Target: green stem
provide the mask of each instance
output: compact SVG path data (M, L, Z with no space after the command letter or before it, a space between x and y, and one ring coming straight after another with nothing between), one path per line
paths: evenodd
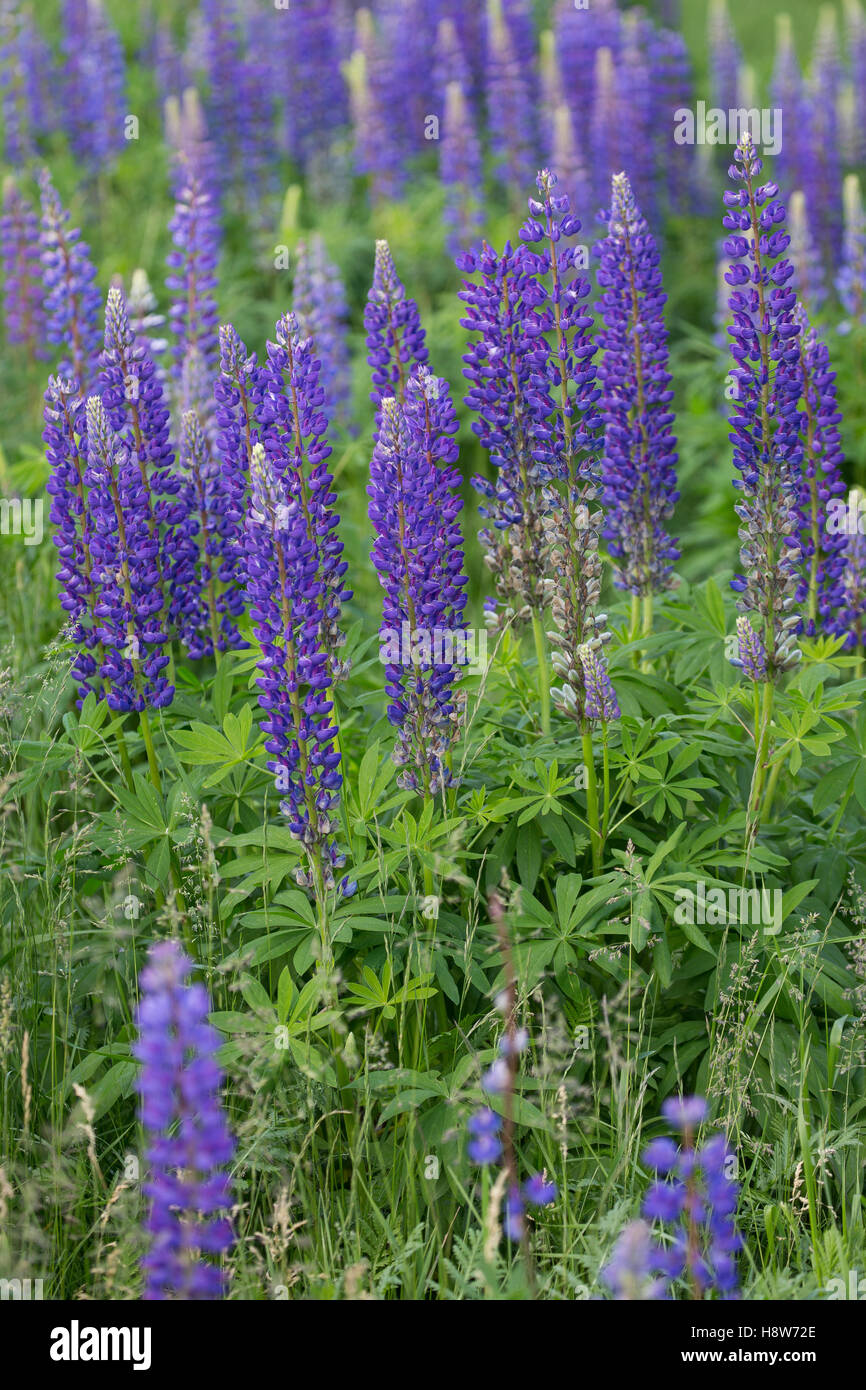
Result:
M755 730L756 752L749 801L745 846L747 853L754 843L760 824L761 799L766 773L766 764L770 739L770 730L774 699L774 684L768 680L764 685L759 722Z
M538 678L541 707L541 732L546 735L550 732L551 718L550 683L545 638L541 619L537 612L533 612L532 623L534 641L538 670Z
M122 725L118 724L116 735L116 740L122 766L127 785L130 791L134 791L134 778L131 763Z
M593 867L594 874L599 874L601 870L602 852L602 835L599 819L598 788L595 768L591 726L588 720L582 719L582 738L583 756L587 777L587 817L590 831Z
M140 713L140 727L146 751L151 781L156 790L161 796L162 792L161 782L158 764L156 758L151 728L146 710L144 708Z

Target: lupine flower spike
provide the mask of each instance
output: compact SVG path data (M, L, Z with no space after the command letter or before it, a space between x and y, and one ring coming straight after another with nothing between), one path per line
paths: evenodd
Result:
M381 240L376 243L374 276L364 316L369 363L372 370L373 389L370 398L378 406L384 397L394 395L403 402L409 374L414 366L428 364L428 354L417 305L407 294L397 274L388 243Z
M679 495L676 488L676 440L673 433L671 376L668 370L667 334L663 314L666 297L662 289L658 250L648 226L637 206L626 174L613 176L611 209L604 216L609 234L593 249L600 260L598 280L603 291L598 307L604 323L598 339L604 353L599 370L605 426L604 478L605 494L605 531L615 563L615 584L631 593L635 619L639 605L643 605L643 634L651 629L653 596L670 587L679 550L666 529Z
M80 232L68 228L69 214L63 207L53 186L47 169L43 169L39 177L42 206L40 242L45 292L44 308L49 342L62 348L64 355L58 366L58 376L74 379L81 391L86 393L92 388L96 374L100 343L101 296L95 283L96 271L90 260L88 246L80 240Z
M235 1147L219 1097L223 1077L215 1058L221 1037L207 1021L209 1002L204 986L189 982L193 967L174 941L163 941L152 947L141 977L142 996L138 1014L139 1041L132 1048L141 1065L137 1086L140 1098L140 1117L145 1136L147 1173L143 1189L149 1205L145 1224L149 1247L143 1261L146 1300L217 1300L225 1296L226 1280L217 1260L231 1248L233 1238L228 1218L231 1206L230 1182L225 1170Z
M10 345L23 345L33 357L43 358L47 356L45 341L45 316L42 301L38 219L32 206L20 193L14 181L7 177L3 183L2 215L0 219L0 260L3 270L3 299L6 339Z
M700 1146L696 1144L697 1131L707 1116L706 1101L698 1097L670 1098L663 1103L662 1114L682 1137L681 1146L667 1136L652 1140L643 1155L643 1162L659 1176L646 1193L642 1214L647 1221L659 1221L671 1229L671 1241L650 1258L652 1266L667 1280L686 1279L693 1299L701 1299L712 1289L726 1299L736 1296L738 1285L736 1254L743 1244L734 1224L739 1188L733 1177L737 1164L723 1134L715 1133Z

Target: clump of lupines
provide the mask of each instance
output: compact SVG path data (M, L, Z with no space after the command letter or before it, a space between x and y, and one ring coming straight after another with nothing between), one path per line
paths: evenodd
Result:
M557 1186L542 1173L535 1173L521 1185L514 1146L513 1103L520 1056L528 1049L529 1037L527 1029L518 1027L516 1019L516 985L505 909L497 893L491 893L488 902L490 917L495 928L505 967L505 987L496 1000L496 1008L504 1020L505 1028L499 1041L499 1056L482 1076L481 1085L489 1101L501 1105L502 1115L488 1103L472 1113L467 1124L469 1135L468 1154L471 1161L480 1166L503 1165L506 1182L504 1232L513 1242L524 1242L526 1235L525 1215L527 1206L543 1207L551 1205L558 1196Z
M717 1132L698 1147L695 1137L707 1114L706 1102L698 1097L669 1098L662 1105L662 1114L682 1137L681 1145L667 1136L654 1139L643 1153L643 1162L659 1176L646 1193L642 1214L647 1221L659 1221L671 1229L672 1241L658 1248L651 1264L667 1280L686 1278L693 1298L703 1298L708 1291L717 1291L724 1299L736 1296L738 1277L735 1257L742 1244L735 1225L739 1187L729 1174L737 1163L723 1134Z
M332 451L328 439L324 392L320 382L321 366L311 340L303 335L295 314L285 314L276 325L276 341L267 343L267 358L260 377L261 393L256 406L262 441L275 474L289 498L298 503L310 543L315 566L315 583L321 616L318 640L325 656L331 681L341 680L347 673L348 665L338 655L346 640L340 624L342 606L352 598L352 592L344 587L348 564L343 558L343 545L338 535L339 517L335 510L336 497L327 463Z
M798 477L799 528L801 581L797 596L805 611L807 633L814 635L820 618L822 626L828 626L841 602L840 584L844 563L845 538L828 529L828 515L834 500L845 494L845 485L840 473L843 459L839 428L842 417L838 409L835 385L836 373L831 370L829 350L810 323L802 306L798 302L794 311L795 321L800 328L800 370L802 401L801 424L802 459Z
M319 580L315 540L309 532L298 495L290 491L290 479L278 473L261 442L252 449L250 505L245 520L245 579L251 620L262 651L257 680L260 691L259 702L268 715L261 723L278 791L286 795L281 805L293 836L303 845L308 863L294 871L300 886L312 888L319 900L335 885L334 870L346 862L332 834L342 783L336 726L332 720L333 702L328 696L332 681L323 639L322 585ZM330 947L323 927L322 942L323 964L330 960ZM344 893L354 890L344 878L339 886Z
M552 472L550 464L537 461L547 452L548 420L553 404L538 383L539 372L546 370L547 350L539 345L528 318L539 289L535 274L537 260L526 246L507 243L501 256L485 243L479 251L462 253L457 262L464 271L480 275L479 282L464 280L460 296L468 308L461 324L476 335L464 357L464 375L473 385L466 395L466 405L477 414L472 427L496 470L495 482L477 475L471 480L483 499L478 511L490 523L478 536L494 579L500 604L488 600L485 613L489 624L524 623L544 609L547 540L542 519L548 506L542 491Z
M658 249L644 217L638 209L626 174L613 176L611 210L604 214L609 234L593 249L600 260L598 281L603 290L598 307L604 323L598 341L604 352L597 374L602 388L601 406L605 423L604 473L605 503L605 532L615 564L615 583L642 600L671 587L673 566L680 554L666 527L680 493L676 489L677 444L673 431L671 375L668 370L667 334L663 312L667 296L663 293Z
M858 325L866 322L866 217L864 213L859 180L856 175L848 175L845 180L843 192L845 223L843 261L836 282L840 300L851 320ZM850 330L850 322L844 326Z
M68 227L69 213L61 204L47 169L42 169L39 178L42 207L40 241L43 281L45 290L44 307L48 342L62 348L64 356L58 366L58 374L65 378L74 378L82 392L88 391L94 382L102 335L100 326L101 296L95 283L96 271L89 257L89 247L81 241L79 231Z
M168 638L162 624L163 598L159 568L159 539L152 531L150 506L139 463L126 443L114 432L101 397L91 395L86 404L87 469L84 477L91 528L90 550L99 587L99 599L94 611L99 623L98 635L105 653L100 672L109 708L121 711L163 707L172 701L174 690L162 674L170 659L163 649Z
M313 338L315 352L321 362L321 381L324 394L324 409L329 419L346 416L351 392L350 360L347 336L348 307L344 288L337 268L328 258L323 239L317 234L309 244L302 243L298 245L293 290L293 308L303 335Z
M399 277L387 242L379 239L376 243L374 276L364 313L368 362L371 368L373 387L369 398L378 406L387 395L404 400L408 378L413 367L428 364L428 354L417 304L408 296Z
M232 0L203 0L201 10L203 55L207 72L209 124L219 142L219 159L214 167L222 189L231 187L245 205L257 206L268 184L267 159L274 114L269 87L253 54L247 50Z
M181 153L178 160L181 177L174 214L169 226L173 247L166 261L170 271L165 284L172 294L169 321L173 335L172 350L174 383L181 413L194 408L206 429L210 429L212 410L212 383L218 361L218 310L215 297L220 240L218 213L198 162Z
M453 783L449 754L459 728L462 706L456 689L462 653L454 654L458 643L465 649L462 611L465 605L462 540L456 518L460 509L458 470L442 466L455 463L457 422L447 385L421 366L408 381L405 405L395 397L386 397L381 404L368 488L370 518L376 537L371 557L384 590L383 617L380 629L388 718L399 732L392 759L401 770L397 784L431 796Z
M141 1064L137 1082L148 1172L142 1189L149 1202L145 1225L149 1247L141 1263L146 1277L144 1299L218 1300L225 1295L225 1276L216 1260L231 1248L233 1238L230 1224L231 1192L226 1166L234 1154L234 1143L219 1096L223 1075L215 1057L221 1038L208 1022L209 1002L205 986L189 980L194 966L173 940L153 945L141 977L141 999L137 1018L139 1037L132 1050Z
M448 244L453 254L474 239L482 222L480 196L483 184L483 167L482 154L471 111L461 84L455 81L447 84L443 128L440 150L440 173L446 192L445 218L450 230Z
M45 357L45 319L42 300L38 218L31 204L22 196L13 179L6 177L3 184L2 215L0 219L0 260L3 270L3 299L6 340L11 345L25 345L36 357Z
M762 642L765 674L759 678L771 683L800 660L794 637L801 621L796 605L799 553L796 485L802 452L799 441L800 353L798 342L800 330L793 315L797 297L789 285L794 270L783 255L789 240L784 230L785 212L774 183L758 183L762 167L749 133L739 143L729 173L740 189L725 194L727 238L724 249L732 264L727 273L733 324L729 331L735 365L731 373L735 383L734 411L730 418L735 467L741 476L733 481L741 494L736 510L740 518L741 558L745 573L732 581L741 613L753 616ZM741 639L740 662L748 656Z
M285 99L286 136L289 153L303 167L307 168L315 158L326 158L333 140L341 128L347 125L349 116L346 86L341 73L340 25L342 10L339 0L308 0L304 5L276 13L280 25L278 51L282 60L280 75L281 93Z

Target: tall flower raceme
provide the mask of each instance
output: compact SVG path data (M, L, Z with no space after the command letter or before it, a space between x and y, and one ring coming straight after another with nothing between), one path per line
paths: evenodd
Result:
M0 111L3 129L2 152L6 163L13 167L21 167L32 154L34 147L33 117L23 60L25 56L27 21L17 0L0 0Z
M741 187L724 195L728 211L722 222L729 234L723 249L732 262L726 277L731 293L734 405L730 423L740 501L737 506L745 574L732 581L742 613L754 616L767 658L762 680L771 683L800 659L793 640L801 619L795 607L799 553L796 487L801 455L797 406L801 392L799 330L795 315L796 295L789 285L794 270L784 255L790 241L784 230L785 212L775 184L758 182L763 167L749 134L739 142L729 176Z
M472 114L461 83L454 81L446 87L443 131L440 146L440 173L446 192L445 219L450 229L448 245L453 255L474 239L482 223L481 198L483 187L483 163L480 143L474 125Z
M852 162L858 165L866 162L866 19L861 0L844 0L844 13L848 51L851 69L855 120L855 142Z
M782 132L806 132L810 117L809 103L795 45L791 19L788 14L776 14L776 46L774 66L770 86L770 99L772 108L782 110ZM809 158L806 142L802 139L784 138L778 160L778 171L791 189L801 189L810 195L810 183L806 168Z
M140 1120L144 1133L147 1175L142 1188L148 1203L145 1224L148 1249L141 1262L146 1279L144 1300L218 1300L225 1296L226 1279L217 1259L232 1248L230 1181L226 1169L234 1154L234 1142L219 1095L224 1076L215 1058L221 1037L208 1022L209 1002L205 986L190 980L194 967L175 941L162 941L152 947L141 975L141 997L137 1017L139 1037L132 1050L141 1065L137 1081Z
M314 890L319 910L322 962L325 966L333 959L324 910L324 894L335 886L335 873L346 862L334 837L334 822L338 811L342 781L333 708L328 653L322 640L324 617L315 542L309 533L299 496L290 492L290 479L278 473L261 442L253 445L250 504L245 521L245 576L250 615L263 655L258 664L259 701L267 716L261 724L278 791L285 796L280 807L288 819L291 833L303 845L308 863L294 872L300 885ZM350 894L355 885L342 878L339 891Z
M172 531L169 579L171 619L193 660L227 651L248 646L238 633L237 620L244 609L242 538L242 494L233 475L217 455L195 411L187 411L182 417L179 453L182 517Z
M339 26L342 14L340 0L309 0L303 5L277 12L281 46L279 51L284 61L280 76L285 102L286 135L289 153L305 169L316 159L327 158L328 150L341 129L348 124L349 114L346 85L340 70L341 51Z
M480 276L477 281L464 280L459 296L467 307L460 323L474 335L465 354L463 374L472 384L464 400L477 417L471 426L496 471L493 482L478 475L471 480L483 499L478 510L488 523L479 535L487 564L495 580L497 599L485 603L488 625L521 624L539 617L545 606L546 540L543 516L549 505L543 493L552 471L548 463L538 462L546 449L552 403L537 383L547 363L547 352L530 330L529 315L539 289L535 277L537 259L526 246L507 243L501 256L485 243L479 251L462 253L457 262L463 271Z
M258 365L256 354L248 354L246 347L232 325L221 325L220 330L220 368L214 388L217 447L227 479L239 506L243 509L254 445L260 442L260 429L256 412L265 390L264 370Z
M850 318L844 325L847 332L853 324L863 324L866 320L866 221L858 176L853 174L846 177L843 189L843 200L845 215L844 247L842 263L836 281L837 290L843 307Z
M369 175L372 195L375 201L398 196L405 180L406 150L390 114L390 99L393 76L387 53L383 49L368 9L362 8L357 12L355 48L345 70L349 91L354 140L355 167L358 173Z
M726 277L731 287L733 377L735 390L730 426L739 503L742 574L731 581L738 598L739 665L755 684L755 763L747 813L746 842L750 845L757 833L769 746L775 681L801 659L795 640L802 621L797 602L800 524L797 489L802 453L799 437L800 359L800 328L795 319L796 295L789 285L794 270L784 256L790 240L784 230L785 212L774 183L759 183L763 165L747 132L738 144L729 173L738 190L724 194L728 210L722 222L729 234L723 249L732 262ZM758 686L764 685L759 709Z
M268 343L267 360L262 369L262 393L257 408L262 440L272 468L289 496L297 502L313 550L316 592L321 616L319 642L326 659L329 678L334 683L344 678L349 667L339 654L346 639L340 623L342 606L352 598L352 592L344 586L348 563L343 558L343 544L339 537L339 517L335 509L336 497L327 463L332 451L328 440L324 393L321 386L321 366L311 340L303 335L295 314L286 314L276 323L276 341Z
M99 635L105 650L101 671L108 705L116 711L144 711L169 705L175 692L163 673L170 659L163 649L168 639L162 623L163 598L158 565L159 539L151 534L150 511L139 465L127 444L114 432L101 397L91 395L86 402L87 467L84 479L92 528L90 549L101 591L95 613L100 622Z
M680 552L666 529L679 496L676 486L677 443L672 428L674 421L664 310L667 295L663 293L658 249L646 221L636 205L628 177L623 172L613 176L611 208L604 216L608 235L593 248L599 259L598 281L602 291L598 306L603 325L598 342L604 353L598 371L605 428L603 480L605 491L605 531L615 563L615 584L631 593L635 628L639 603L644 606L643 632L651 631L653 596L672 586L672 570Z
M397 274L388 242L379 239L376 243L374 275L364 314L368 363L371 367L373 387L370 398L378 406L384 397L394 395L401 401L405 399L406 386L413 367L428 364L428 354L417 304L407 293Z
M515 48L512 31L503 8L505 0L487 0L487 58L486 93L489 133L497 172L507 189L514 191L522 187L531 173L534 154L534 125L530 83Z
M504 906L498 895L492 892L488 904L491 921L495 928L505 967L505 987L495 1003L505 1025L499 1041L499 1056L482 1076L481 1083L486 1102L470 1116L467 1126L470 1137L467 1149L470 1160L480 1167L500 1166L500 1184L504 1189L505 1213L502 1229L511 1241L525 1245L527 1234L526 1208L550 1206L558 1196L557 1186L542 1173L535 1173L521 1184L514 1142L514 1098L521 1056L529 1046L529 1032L517 1024L517 995L510 939Z
M125 93L125 68L123 50L118 35L109 22L102 0L63 0L61 7L61 48L64 60L61 72L63 91L64 122L73 152L94 174L106 167L124 145Z
M737 1296L738 1282L736 1255L743 1243L735 1224L739 1188L732 1176L737 1162L723 1134L717 1132L698 1146L697 1134L708 1113L706 1103L701 1097L671 1097L663 1103L662 1114L681 1136L681 1144L665 1136L651 1141L643 1155L643 1162L658 1175L646 1194L642 1214L647 1221L660 1221L671 1237L669 1241L657 1247L652 1257L652 1267L667 1281L685 1279L693 1299L701 1299L712 1290L725 1299Z
M268 185L267 161L275 111L269 82L263 80L260 59L246 47L233 0L202 0L200 11L202 26L202 44L207 72L209 123L218 143L220 157L215 168L221 189L231 188L243 205L257 208Z
M316 354L321 361L321 382L324 393L324 408L330 423L333 418L346 419L351 393L351 368L347 334L348 308L345 291L338 269L328 258L323 239L316 234L309 243L300 243L297 250L292 302L301 332L313 339Z
M93 520L89 507L85 479L88 468L85 404L76 383L51 376L45 394L43 439L51 472L46 487L51 498L50 515L53 528L53 538L60 560L60 568L57 572L60 605L68 615L74 647L71 666L78 692L79 706L91 690L100 698L105 690L101 674L104 655L101 633L101 620L97 613L100 592L99 573L93 554Z
M3 184L2 214L0 218L0 260L3 270L3 300L6 340L11 345L23 345L36 357L45 357L45 318L42 301L38 219L32 205L21 194L13 180L7 176Z
M832 627L833 618L843 601L841 586L845 562L845 537L829 528L834 506L846 490L841 474L843 458L839 428L842 417L838 408L835 385L836 374L831 368L829 350L810 323L803 307L799 302L794 308L794 319L800 328L801 430L802 458L797 481L801 578L797 596L804 609L807 634Z
M61 347L64 355L58 366L58 374L65 378L73 378L84 393L94 384L102 336L100 322L102 300L96 284L96 271L89 257L89 247L81 241L79 230L68 228L69 213L62 205L46 168L39 175L42 210L40 238L46 331L49 343Z
M623 97L621 76L610 49L605 47L596 51L592 107L588 148L592 162L591 173L593 206L600 207L606 202L611 176L623 164Z
M182 154L178 157L181 176L174 214L169 226L173 247L167 259L170 272L165 284L172 294L169 320L173 337L172 352L175 389L181 413L195 409L207 431L211 427L213 382L218 362L218 310L215 297L220 241L218 213L213 198L197 162Z
M368 489L369 513L375 536L372 558L385 596L380 636L389 721L399 730L393 760L402 769L397 784L432 796L453 783L449 756L461 722L462 704L457 687L466 647L463 611L466 601L462 541L457 517L462 504L458 495L459 473L448 465L455 463L457 421L446 384L421 366L409 380L405 405L393 396L382 401Z
M815 238L826 268L831 269L837 265L842 251L842 210L840 196L842 184L842 165L840 149L839 94L842 72L835 8L824 4L819 12L811 75L806 91L808 125L799 135L805 147L803 187L811 212Z

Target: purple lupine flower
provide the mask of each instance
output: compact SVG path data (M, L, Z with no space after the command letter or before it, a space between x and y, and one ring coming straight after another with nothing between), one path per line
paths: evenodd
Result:
M847 321L844 326L846 332L850 331L851 323L860 324L866 322L866 224L858 176L853 174L846 176L843 191L843 200L845 212L845 226L843 259L836 282L839 298L851 321Z
M496 624L511 620L520 625L545 607L544 591L546 543L542 519L548 507L542 491L552 469L538 458L547 458L551 401L537 386L539 366L546 374L548 359L546 345L539 347L529 312L539 292L535 273L537 259L527 247L507 244L501 256L485 243L479 251L462 254L457 263L464 271L481 275L478 283L465 279L459 296L467 306L461 325L478 336L469 344L463 374L473 384L465 398L467 406L477 414L471 428L489 454L496 475L494 483L478 475L471 480L483 499L478 511L491 524L479 533L486 561L494 577L501 610L488 603L486 621Z
M508 1188L505 1204L505 1213L503 1225L505 1233L509 1239L515 1242L521 1242L526 1234L525 1215L525 1202L519 1187L515 1183Z
M94 173L106 166L124 145L125 89L125 68L122 45L116 32L110 24L101 0L63 0L61 7L61 49L64 60L62 71L64 121L73 153Z
M254 445L261 441L256 411L265 391L264 371L258 366L256 353L248 355L246 347L231 324L220 327L220 370L214 389L216 408L217 446L230 487L242 512Z
M502 1155L502 1143L499 1137L502 1126L502 1118L488 1107L484 1107L469 1117L467 1128L472 1138L468 1146L469 1157L474 1163L485 1166L499 1161Z
M101 340L101 296L95 283L96 271L89 258L89 247L81 241L79 230L68 228L69 213L62 205L46 168L39 175L42 210L40 241L45 297L46 334L49 342L62 347L65 354L58 367L58 374L65 378L73 377L82 392L89 390L95 377Z
M587 644L578 648L578 655L581 664L585 694L584 714L587 720L608 722L620 718L620 707L608 673L606 660L600 652Z
M315 352L321 363L321 382L325 397L324 408L329 422L335 418L346 419L351 392L351 371L347 332L348 308L345 291L338 269L328 258L323 239L316 234L309 245L302 242L298 245L292 301L300 330L304 336L313 338Z
M93 526L89 511L85 478L87 470L87 436L84 401L75 383L51 376L45 394L43 439L51 472L46 488L51 498L50 517L61 566L56 575L60 588L59 603L68 615L75 649L72 659L72 673L77 685L79 706L91 690L101 698L103 689L100 673L104 656L96 607L99 591L92 552Z
M189 981L194 967L174 940L154 944L141 975L141 997L137 1018L139 1037L132 1050L141 1064L137 1083L148 1173L142 1189L149 1202L145 1226L149 1239L142 1265L146 1278L144 1300L218 1300L225 1296L225 1276L216 1260L232 1246L230 1180L225 1170L234 1153L234 1143L219 1095L224 1076L215 1058L221 1037L208 1022L209 1002L205 987Z
M268 717L259 726L268 735L265 747L272 756L267 767L276 774L276 789L286 795L281 805L293 836L304 846L308 866L294 870L300 886L312 888L319 899L335 886L334 870L346 862L332 834L342 785L336 727L332 721L333 701L327 697L331 684L328 656L321 639L324 618L315 541L309 532L298 493L289 490L290 475L279 475L261 442L253 445L251 469L251 501L245 522L245 575L251 620L263 654L259 664L259 702ZM330 945L323 941L323 964L329 964ZM344 877L339 888L347 894L355 889Z
M373 389L369 398L378 406L385 397L395 395L404 401L408 377L413 367L428 364L428 354L417 304L407 293L397 274L388 243L382 239L376 242L374 275L364 314L368 363L372 370Z
M434 87L438 100L444 108L448 86L455 81L465 96L469 114L474 116L473 108L469 96L471 89L471 74L456 23L453 18L445 17L440 20L437 28L434 55Z
M758 184L762 166L748 132L740 139L729 173L740 189L724 194L728 211L722 222L729 234L724 248L732 263L726 279L732 287L730 305L734 320L731 330L735 388L734 411L730 419L739 502L741 557L746 573L732 581L741 613L754 613L764 649L768 682L800 660L793 640L801 619L795 610L799 554L796 482L802 453L799 442L799 328L793 315L797 297L788 284L794 271L783 255L789 243L784 228L785 210L774 183Z
M673 398L663 311L666 298L662 288L658 249L646 221L637 206L626 174L613 176L611 211L604 215L609 233L593 250L600 259L598 281L603 290L599 304L604 326L598 341L605 352L598 370L605 427L604 479L606 512L604 533L616 562L615 584L641 597L661 592L671 586L671 571L680 554L666 527L680 493L676 489L676 440L671 427L675 419L669 405Z
M313 551L316 589L320 606L319 646L324 653L330 680L335 683L346 676L349 667L338 655L346 640L340 624L342 606L352 598L352 592L344 587L348 563L344 559L331 476L326 463L332 451L328 439L324 393L320 384L321 366L310 339L303 336L295 314L285 314L276 325L276 342L268 342L268 359L261 374L261 397L256 406L262 440L272 468L287 494L298 503Z
M671 1244L652 1251L648 1267L668 1280L686 1277L696 1298L713 1289L726 1298L737 1296L738 1276L735 1257L742 1244L735 1223L739 1187L729 1175L736 1161L723 1134L716 1133L697 1148L694 1134L707 1116L706 1101L696 1097L669 1097L662 1110L669 1123L683 1134L683 1144L675 1164L671 1162L668 1146L659 1151L657 1140L643 1153L643 1162L665 1176L651 1185L644 1200L643 1215L649 1220L658 1220L673 1227Z
M543 1207L551 1204L557 1199L558 1191L556 1183L549 1181L544 1173L536 1173L524 1182L523 1193L529 1205Z
M807 634L814 635L820 624L830 628L835 612L842 605L841 582L844 569L845 538L830 531L826 523L834 501L845 494L846 489L841 474L843 459L839 426L843 417L839 411L835 388L836 374L831 368L829 350L810 323L802 305L797 303L793 318L799 327L801 397L804 407L801 413L801 433L802 456L797 482L801 576L797 599L804 607Z
M45 317L42 305L38 218L31 204L22 196L13 180L7 176L3 184L2 215L0 219L0 260L3 270L3 301L6 339L9 344L25 345L36 358L46 358L45 335Z
M809 215L804 194L798 190L791 194L788 209L788 222L790 239L789 258L794 270L793 285L797 292L798 298L811 313L817 311L826 298L827 293L824 281L824 273L819 254L812 235Z
M782 112L782 130L799 132L804 136L808 132L811 112L796 50L790 16L786 14L776 14L776 53L770 88L771 107ZM790 188L803 190L812 202L810 180L807 174L807 165L811 156L808 147L811 142L806 139L789 139L784 139L778 157L778 174Z
M737 657L731 658L732 664L743 670L748 679L754 682L763 682L767 680L766 652L762 636L753 626L750 617L742 613L736 619L737 637Z
M835 8L823 6L819 12L811 76L806 93L808 123L800 133L805 147L802 188L806 194L815 238L826 268L831 269L838 265L842 250L842 209L840 195L842 184L839 119L839 90L842 72L837 33Z
M158 312L158 301L153 291L146 271L142 268L136 268L132 273L127 300L127 309L132 330L137 344L147 349L156 360L165 351L168 345L167 340L159 334L165 324L165 316Z
M240 638L235 622L244 610L243 567L241 543L243 514L234 480L217 457L195 411L188 411L182 416L179 455L183 516L175 527L171 537L170 616L190 656L193 660L231 649L242 649L249 645Z
M218 361L218 310L215 298L220 237L219 222L213 199L195 162L181 154L179 161L183 176L169 229L174 247L166 259L171 273L166 278L166 286L172 293L169 321L172 329L173 373L182 411L195 409L208 432L210 428L212 409L212 384Z
M179 497L180 482L175 470L174 452L169 437L170 421L161 381L148 347L136 340L121 290L115 285L109 291L106 303L104 348L99 360L98 388L110 427L139 466L143 490L141 501L148 514L151 537L158 540L158 523L175 524L185 511Z
M368 488L370 520L376 536L371 556L384 591L383 616L380 628L381 658L384 663L388 718L398 731L393 760L401 770L397 785L431 796L453 783L449 754L461 721L462 703L455 688L460 674L453 647L463 639L462 613L465 602L462 545L456 519L460 506L457 470L439 468L439 461L453 463L457 453L451 437L458 427L446 385L422 367L409 381L405 406L395 397L386 397L381 404Z
M636 1220L623 1227L609 1261L600 1272L601 1279L612 1291L617 1301L651 1301L664 1298L665 1282L655 1276L661 1249L652 1239L650 1227L643 1220Z
M91 552L101 593L94 612L100 621L99 636L106 653L100 673L104 681L107 701L111 709L123 711L165 707L172 701L174 690L162 673L170 658L163 650L167 638L162 626L163 598L158 564L159 538L152 534L150 506L138 461L124 441L113 430L101 398L93 395L86 402L87 468L84 479L92 525Z
M611 179L618 169L622 167L624 150L623 145L622 94L619 88L618 73L611 50L607 47L598 49L595 56L594 93L588 146L592 163L592 198L594 206L599 207L605 204Z
M616 72L617 93L621 106L629 111L629 150L619 167L630 161L633 171L632 181L636 199L647 221L661 223L660 198L662 183L659 173L666 170L666 159L675 157L662 146L654 160L653 147L659 135L660 114L656 108L659 100L658 79L654 73L648 56L652 49L655 30L649 18L637 9L623 16L622 31L623 38L622 49ZM648 151L649 158L634 160L630 150L635 148ZM608 197L606 188L601 202L607 203Z
M708 15L708 42L712 87L710 105L727 111L738 108L739 101L738 80L742 54L731 20L727 0L711 0Z
M481 206L483 187L483 166L481 148L464 92L459 82L450 82L446 90L443 132L440 148L440 174L446 193L445 221L449 228L448 248L455 255L474 240L483 220Z
M370 176L371 192L375 201L398 196L405 181L406 150L398 134L397 123L390 117L393 73L388 53L384 48L367 9L357 11L355 48L346 70L354 135L354 154L356 172Z
M431 54L434 50L439 5L428 0L376 0L375 9L384 61L385 91L387 95L386 109L398 128L395 133L403 148L405 159L417 153L422 147L425 121L428 114L435 110L435 75L431 66Z
M694 210L695 195L700 193L700 185L694 174L695 146L677 143L675 136L677 111L695 106L691 62L688 45L683 34L676 30L651 28L647 51L647 66L652 75L654 120L653 125L656 135L656 162L661 182L666 186L668 207L677 215Z
M578 141L583 149L590 149L590 115L593 103L591 77L596 69L596 56L599 49L606 48L615 56L619 53L621 38L621 19L616 0L596 0L586 11L578 11L572 0L557 0L554 24L555 41L565 94L570 103ZM612 172L612 167L603 179L605 188Z
M209 91L208 101L209 123L219 145L219 159L215 167L221 191L231 187L244 206L258 207L270 181L267 167L275 112L269 85L263 78L261 62L246 50L233 0L203 0L201 11L203 51Z
M514 191L522 187L531 175L534 156L534 141L530 82L514 46L513 36L503 11L503 0L487 0L487 58L486 91L488 125L496 172L508 190Z
M305 5L278 12L277 20L281 28L282 46L277 45L284 63L280 73L281 95L285 103L287 146L292 157L305 169L316 159L325 161L337 133L348 124L349 113L347 89L340 68L341 60L349 56L341 50L340 20L342 11L339 0L306 0Z

